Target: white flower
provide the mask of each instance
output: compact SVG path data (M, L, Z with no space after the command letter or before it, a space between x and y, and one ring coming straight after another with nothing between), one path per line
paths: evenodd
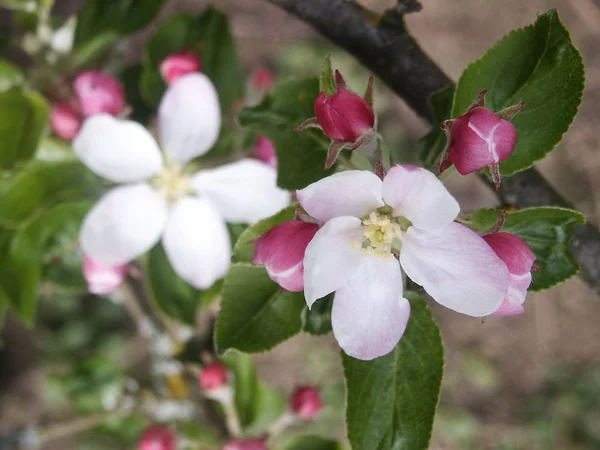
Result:
M175 271L186 281L200 289L208 288L226 273L230 264L231 242L225 222L254 222L277 212L289 203L289 193L276 187L276 171L259 161L245 159L213 169L202 170L188 177L182 171L182 166L195 157L205 154L216 143L220 126L220 112L217 94L213 85L205 75L196 73L182 77L170 86L162 99L158 115L158 134L167 161L176 164L165 164L158 144L146 129L136 122L121 120L105 114L100 114L87 119L73 144L75 154L95 173L121 185L112 189L98 202L85 219L80 232L82 251L100 264L115 265L127 263L152 248L161 238L168 257Z
M401 267L412 280L420 285L440 304L462 313L474 316L485 316L497 310L504 298L508 288L509 275L506 265L477 233L453 221L459 213L459 205L438 179L431 173L422 168L398 165L391 168L383 181L369 171L347 171L333 175L310 185L296 194L300 204L314 218L326 222L307 247L304 260L304 281L306 301L309 307L318 299L335 291L332 313L333 332L338 342L347 354L356 358L368 360L387 354L395 347L405 330L410 312L409 303L403 296Z

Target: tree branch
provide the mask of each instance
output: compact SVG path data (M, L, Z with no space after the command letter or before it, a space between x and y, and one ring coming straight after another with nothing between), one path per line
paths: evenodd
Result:
M417 0L398 0L397 6L380 16L349 0L268 0L314 27L318 32L352 54L365 66L378 76L405 101L416 112L431 123L432 116L428 103L429 95L453 83L446 75L424 52L407 31L403 17L405 13L419 10L420 6ZM534 168L503 179L501 188L497 195L501 202L521 207L552 205L573 208ZM572 251L582 268L581 277L600 295L600 240L600 233L594 225L589 223L576 229L571 246ZM489 180L481 176L489 184Z

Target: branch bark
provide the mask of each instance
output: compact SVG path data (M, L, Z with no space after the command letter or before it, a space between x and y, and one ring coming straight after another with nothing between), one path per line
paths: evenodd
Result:
M403 18L405 13L419 10L421 5L415 0L398 0L396 7L379 16L350 0L267 0L309 24L321 34L356 57L362 64L378 76L406 102L417 113L431 123L432 115L428 103L429 95L453 83L443 71L429 58L407 31ZM534 168L503 179L501 189L497 194L501 203L514 205L520 208L526 207L552 205L573 208ZM600 232L593 224L588 223L575 231L571 248L582 269L581 276L591 288L600 293ZM491 181L482 176L488 185Z

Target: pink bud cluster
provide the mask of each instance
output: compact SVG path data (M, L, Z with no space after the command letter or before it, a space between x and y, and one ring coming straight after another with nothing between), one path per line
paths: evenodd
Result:
M78 74L73 83L74 97L58 103L53 107L50 118L50 123L54 133L62 139L70 141L77 135L85 118L102 113L106 113L116 116L123 111L125 104L125 96L123 88L117 79L106 73L98 71L91 71Z

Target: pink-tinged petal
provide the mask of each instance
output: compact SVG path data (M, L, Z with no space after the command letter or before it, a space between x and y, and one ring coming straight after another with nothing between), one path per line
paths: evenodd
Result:
M124 108L125 102L125 95L124 90L118 80L109 74L97 71L91 71L82 73L75 78L73 85L73 89L78 99L82 114L87 117L102 113L106 113L115 116L119 114Z
M125 183L142 181L152 176L161 170L163 165L162 156L155 140L145 128L136 122L118 119L106 114L100 114L89 118L85 121L81 130L73 142L73 150L80 160L95 173L114 182Z
M82 124L82 119L73 101L71 99L54 106L50 116L50 122L53 132L62 139L69 141L76 137Z
M255 151L254 156L260 161L274 168L277 168L278 164L275 147L271 141L265 136L261 135L256 139L255 144Z
M264 265L270 278L277 283L284 289L293 292L301 292L304 288L304 274L303 261L306 248L319 229L318 225L297 220L280 223L256 240L255 253L252 263Z
M201 73L192 73L181 77L171 84L162 98L158 113L158 130L161 144L165 151L181 164L185 164L192 159L208 152L216 142L219 134L221 122L221 115L219 101L215 87L208 77Z
M495 316L512 316L521 314L524 312L524 308L521 303L507 296L499 308L495 312L490 315Z
M332 325L334 335L340 346L348 355L361 360L370 360L385 355L394 349L405 331L410 313L410 304L403 296L402 278L399 263L394 257L386 259L374 256L364 256L356 273L341 287L336 291L332 309Z
M334 174L316 182L297 192L297 198L302 207L313 217L321 221L327 221L333 218L343 216L362 217L374 211L378 208L384 206L382 198L382 182L376 175L368 171L351 170Z
M434 174L422 168L408 165L395 165L388 172L383 181L383 197L386 203L393 208L393 215L398 216L403 216L412 222L415 227L424 230L431 230L438 229L453 222L461 210L458 203L441 182Z
M172 208L169 220L164 232L163 243L167 255L174 269L179 276L194 287L201 289L207 289L216 281L225 275L230 265L231 245L229 234L224 221L210 201L204 198L185 197L177 202Z
M506 265L480 236L470 229L457 223L452 223L440 229L431 231L421 230L413 226L408 229L403 238L400 260L401 267L412 280L422 286L429 295L440 304L461 313L477 317L486 316L496 311L502 303L507 293L510 281L510 276Z
M304 284L305 296L309 309L315 301L340 288L355 274L359 267L362 259L360 248L360 243L363 237L363 231L360 219L353 217L336 217L325 224L315 235L305 250L304 265Z
M207 196L212 202L220 214L227 222L240 223L253 223L270 216L278 212L289 204L291 198L290 193L276 186L277 173L273 168L253 159L244 159L239 161L208 170L201 170L192 177L192 186L199 196Z
M116 266L101 264L95 261L85 254L84 258L83 271L84 277L88 285L88 291L93 294L107 294L117 289L122 284L126 277L129 269L127 264L117 265Z
M85 218L80 231L80 242L83 253L94 259L97 263L114 266L127 263L149 250L159 240L167 221L168 211L165 201L147 183L121 186L111 190L100 199Z
M192 73L201 71L202 64L200 58L190 51L183 51L185 52L175 53L170 55L161 62L160 67L160 73L167 84L170 84L183 76Z

